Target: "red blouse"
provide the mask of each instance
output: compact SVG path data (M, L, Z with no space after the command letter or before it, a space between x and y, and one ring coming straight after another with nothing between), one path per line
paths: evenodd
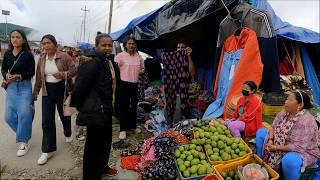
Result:
M233 118L238 119L246 123L245 130L245 136L255 136L257 130L261 128L262 128L262 105L261 100L255 95L251 95L253 96L250 96L248 101L246 101L245 97L241 97L238 101L236 109L234 113L233 114Z

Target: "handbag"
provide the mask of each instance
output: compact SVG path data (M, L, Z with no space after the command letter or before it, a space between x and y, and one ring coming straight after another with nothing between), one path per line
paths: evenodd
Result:
M71 99L71 95L67 90L67 72L65 72L65 88L64 97L63 112L65 117L72 116L72 115L75 111L73 107L70 107ZM68 92L68 97L67 95Z
M17 63L19 60L21 56L24 52L22 52L14 62L14 63L11 68L8 72L8 73L12 73L10 72L12 71L14 67ZM8 86L8 84L5 79L4 79L2 83L1 82L1 87L5 89L6 90Z

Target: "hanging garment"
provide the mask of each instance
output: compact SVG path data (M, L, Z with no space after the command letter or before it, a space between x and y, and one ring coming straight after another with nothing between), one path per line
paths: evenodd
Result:
M234 77L235 72L238 66L239 61L243 51L243 49L239 49L239 50L229 52L225 52L224 55L220 74L219 79L219 84L216 99L213 103L210 104L205 113L203 117L203 119L208 119L217 118L223 115L224 107L227 96Z
M266 93L271 92L279 92L281 89L280 85L279 70L279 60L278 53L276 36L269 15L263 11L252 8L249 4L241 3L235 7L225 19L220 23L218 39L216 56L215 60L214 75L217 75L219 61L222 50L222 46L227 38L235 32L241 26L250 28L255 32L258 39L258 43L260 51L262 62L264 66L263 71L262 81L260 86ZM240 24L239 19L243 20ZM217 76L213 78L216 80Z
M279 65L279 69L280 75L284 75L286 76L295 74L294 73L294 68L293 66L287 58L286 58L282 60Z
M188 61L186 51L176 51L172 52L162 52L161 58L163 65L163 73L165 89L166 105L166 110L167 116L169 121L172 121L174 113L176 102L176 95L180 94L181 104L181 112L183 117L187 117L188 111L188 98L189 100L188 93L189 85L191 78L188 69Z
M283 39L281 39L284 49L287 55L287 60L291 65L292 68L293 66L293 74L288 74L291 75L298 75L304 78L305 78L305 75L302 62L301 59L300 47L299 43L292 43L291 39L289 42L289 43L286 44ZM282 73L281 75L283 75ZM290 50L292 51L289 51Z
M309 56L304 46L303 45L301 51L303 62L303 67L304 65L306 79L308 84L311 88L313 95L314 101L314 105L319 108L320 104L320 85L319 80L315 71L313 65Z
M206 90L212 92L213 80L213 72L212 68L208 69L200 68L201 69L197 69L198 75L198 82L200 83L204 90Z
M144 74L143 74L139 76L138 85L138 95L137 93L138 98L138 102L140 102L144 101L145 95L144 91L148 88L149 82L148 74L145 70Z
M240 36L233 35L228 38L224 44L222 53L218 69L217 76L218 78L220 77L221 69L225 52L228 52L239 49L243 49L243 52L239 62L238 67L235 73L234 78L225 102L226 106L234 96L238 96L241 92L243 83L246 81L254 81L258 87L260 84L262 79L263 65L261 59L259 47L257 39L256 33L249 28L243 28L241 32ZM217 90L220 85L218 80L216 79L214 91L214 94L217 95ZM227 115L226 110L224 113L224 118L230 118L232 117ZM276 72L279 72L278 68Z
M296 58L295 59L295 64L297 72L299 75L305 78L305 74L303 66L301 59L300 44L298 42L294 42L290 41L291 47L292 45L293 52L292 57Z

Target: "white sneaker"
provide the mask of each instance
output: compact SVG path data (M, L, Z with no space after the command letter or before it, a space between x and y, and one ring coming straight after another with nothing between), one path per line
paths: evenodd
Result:
M29 149L29 145L26 143L19 143L19 145L18 150L16 155L19 157L23 156L27 153Z
M87 138L83 135L81 135L76 138L80 141L86 140L84 139Z
M40 165L43 165L47 163L48 159L52 157L54 155L51 153L42 153L40 157L37 162L39 166Z
M122 139L126 139L126 132L125 131L121 131L119 135L119 139L122 140Z
M136 134L140 134L142 131L140 127L138 127L134 130Z
M66 137L66 143L71 143L73 140L72 134L70 137Z

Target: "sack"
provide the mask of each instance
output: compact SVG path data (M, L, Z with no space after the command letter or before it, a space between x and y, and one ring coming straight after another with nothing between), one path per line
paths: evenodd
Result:
M64 116L69 117L67 116L72 116L72 115L75 111L73 107L70 107L71 99L71 95L69 95L66 99L63 106L63 110Z

